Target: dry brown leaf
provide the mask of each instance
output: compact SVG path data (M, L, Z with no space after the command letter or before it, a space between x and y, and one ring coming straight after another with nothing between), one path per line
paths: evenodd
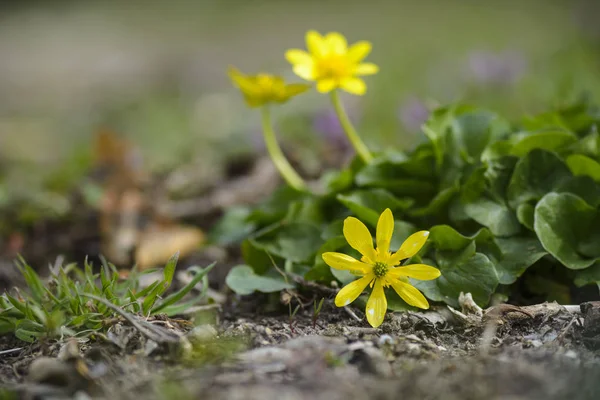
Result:
M135 260L138 267L141 270L164 265L175 252L180 252L180 257L184 257L196 251L203 243L205 239L204 233L199 229L195 227L179 225L156 228L148 230L142 234L139 240L135 254Z

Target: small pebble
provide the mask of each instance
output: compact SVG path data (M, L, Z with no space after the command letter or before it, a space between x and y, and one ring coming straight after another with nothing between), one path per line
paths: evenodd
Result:
M564 356L572 359L576 359L578 358L578 354L574 351L573 350L569 350L564 353Z
M215 328L211 325L207 324L203 324L196 327L190 332L191 338L198 340L207 340L215 338L217 336L217 332Z
M384 334L380 336L378 342L379 346L387 345L391 345L394 344L394 340L391 335L386 334Z

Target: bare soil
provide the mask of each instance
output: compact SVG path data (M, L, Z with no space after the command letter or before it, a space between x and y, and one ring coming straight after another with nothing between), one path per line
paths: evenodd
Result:
M125 322L115 324L104 338L80 342L23 344L8 336L0 338L0 351L22 348L0 356L0 378L4 383L3 398L44 399L187 399L204 398L227 399L489 399L600 399L600 352L597 348L600 336L600 305L588 302L580 309L566 309L553 303L519 308L502 306L486 310L484 315L452 313L442 306L423 313L390 313L379 329L369 328L360 309L338 309L327 299L316 321L312 319L312 307L303 308L290 321L289 314L279 311L266 313L264 296L233 299L217 314L217 324L192 326L183 320L157 319L151 322L184 338L178 343L156 343L147 339Z

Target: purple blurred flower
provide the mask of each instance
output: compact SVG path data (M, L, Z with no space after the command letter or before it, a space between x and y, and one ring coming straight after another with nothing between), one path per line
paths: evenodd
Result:
M330 109L331 110L325 110L316 115L313 121L313 129L317 132L322 134L329 143L338 148L346 150L350 148L350 144L334 110ZM359 119L358 113L353 109L348 109L349 118L353 124L356 124Z
M511 85L518 81L525 73L527 69L527 62L524 56L520 53L512 51L501 53L496 53L485 51L475 51L469 56L468 61L467 71L471 79L481 84L494 85Z
M399 117L400 121L406 130L410 132L418 132L423 123L425 123L429 117L430 111L424 102L415 97L411 97L400 106L399 113Z

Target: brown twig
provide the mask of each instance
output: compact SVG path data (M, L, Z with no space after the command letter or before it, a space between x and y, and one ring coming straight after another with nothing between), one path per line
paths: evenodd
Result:
M354 320L358 322L362 322L362 320L355 314L353 310L352 310L347 306L343 307L343 308L345 312L346 311Z

